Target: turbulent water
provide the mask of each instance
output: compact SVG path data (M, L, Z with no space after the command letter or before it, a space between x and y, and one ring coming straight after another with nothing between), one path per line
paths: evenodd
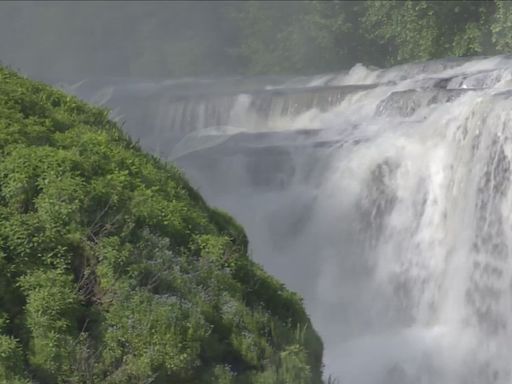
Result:
M345 73L290 79L268 78L151 82L106 79L82 82L65 88L91 101L112 107L114 116L126 121L125 130L140 140L143 147L179 165L208 202L231 212L246 229L251 242L253 258L305 298L305 305L325 343L325 372L338 378L343 384L469 384L512 383L512 57L457 59L405 65L384 70L366 68L360 65Z

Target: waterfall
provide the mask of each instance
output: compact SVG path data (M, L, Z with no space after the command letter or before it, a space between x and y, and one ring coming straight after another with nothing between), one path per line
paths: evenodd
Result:
M440 60L379 69L358 65L348 72L292 79L246 79L169 81L165 82L121 81L83 82L66 88L82 97L113 109L113 116L125 121L125 129L150 151L177 164L209 203L227 210L245 227L251 243L252 257L303 297L308 311L325 344L325 371L347 384L483 384L512 383L512 62L511 56Z

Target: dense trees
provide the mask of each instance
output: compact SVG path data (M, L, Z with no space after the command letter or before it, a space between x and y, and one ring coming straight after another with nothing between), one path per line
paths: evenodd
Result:
M239 4L234 19L238 23L242 36L239 53L245 58L249 70L260 73L271 72L317 72L347 68L359 62L372 65L383 66L415 60L422 60L451 56L464 56L486 54L506 53L512 48L512 3L504 1L311 1L290 4L277 2L266 4L262 2L250 2Z
M0 383L195 383L319 383L321 374L322 344L312 327L299 298L266 273L247 256L247 238L242 229L227 215L209 207L176 169L139 150L107 116L106 111L90 107L76 99L0 67Z
M509 52L512 46L512 3L505 1L313 1L184 2L116 2L108 3L16 2L0 3L0 59L33 75L61 80L103 75L172 77L205 75L295 73L309 73L344 69L358 63L382 66L409 61L450 56L483 55Z
M230 11L230 20L235 23L240 32L241 37L238 43L238 50L234 52L244 59L247 66L245 69L251 73L303 73L324 71L349 67L359 60L368 59L377 62L376 54L368 49L359 21L366 11L364 2L313 1L297 2L278 1L269 3L252 1L233 5ZM368 57L364 58L365 52Z
M389 53L387 57L387 62L392 63L449 56L467 56L493 52L491 45L490 22L494 12L494 3L489 1L416 1L396 2L376 1L366 3L367 11L362 20L369 36L389 46Z

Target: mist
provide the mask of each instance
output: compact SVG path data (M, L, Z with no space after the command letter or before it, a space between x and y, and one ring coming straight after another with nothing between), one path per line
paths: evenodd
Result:
M68 81L93 77L150 77L158 78L183 76L233 74L236 70L237 60L230 52L236 37L226 20L228 8L234 5L229 2L189 2L183 1L161 2L138 2L128 1L104 2L100 1L52 2L0 2L0 61L34 78L49 81Z

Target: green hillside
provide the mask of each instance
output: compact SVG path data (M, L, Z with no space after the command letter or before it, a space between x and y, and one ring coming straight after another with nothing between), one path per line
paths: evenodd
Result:
M43 84L31 81L5 68L0 68L0 383L294 383L321 383L322 345L303 308L301 299L264 271L247 256L247 240L242 228L227 215L209 207L175 167L141 151L107 116L108 112L91 106Z

